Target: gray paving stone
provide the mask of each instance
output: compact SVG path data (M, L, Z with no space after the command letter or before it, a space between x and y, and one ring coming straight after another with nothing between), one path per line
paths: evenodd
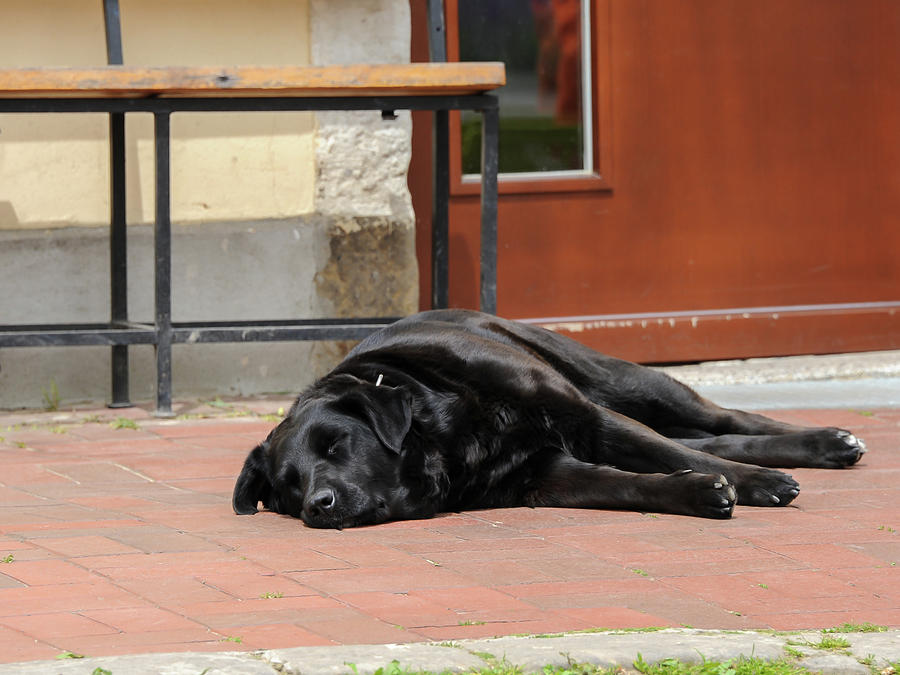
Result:
M296 675L343 675L349 673L368 675L396 660L403 667L409 670L421 670L461 672L484 667L486 663L467 649L437 644L411 644L366 645L330 647L310 647L264 651L261 657L281 673Z
M871 675L871 670L852 656L834 653L822 653L799 660L800 665L814 672L820 673L823 675Z
M59 660L0 665L0 675L88 675L95 672L100 674L104 670L116 675L203 675L275 675L272 667L256 656L248 653L230 652L226 653L188 653L128 655L124 656Z
M883 633L869 633L849 634L848 639L851 643L851 651L858 660L872 659L873 665L881 669L891 664L900 664L900 631L891 631Z
M704 660L727 660L742 656L776 660L784 655L784 639L753 632L689 631L674 630L643 633L578 634L547 638L504 638L462 643L469 651L486 652L520 666L526 671L539 671L544 665L565 666L570 662L589 663L606 667L620 666L628 669L639 657L649 664L673 657L685 662L700 662Z

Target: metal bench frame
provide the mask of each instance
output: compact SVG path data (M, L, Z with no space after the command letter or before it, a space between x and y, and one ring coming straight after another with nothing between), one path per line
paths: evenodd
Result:
M170 118L175 112L377 110L389 118L395 110L434 110L434 146L432 240L432 308L448 307L449 135L448 110L473 110L482 115L480 309L496 313L498 99L490 94L461 95L316 97L294 96L229 96L225 89L220 95L199 97L145 98L95 97L0 98L0 113L109 113L111 221L110 226L110 322L105 324L0 325L0 347L111 345L111 407L130 407L128 345L153 344L156 352L156 414L163 417L172 415L172 345L181 343L310 340L358 340L396 319L389 318L325 319L172 323L171 312ZM135 323L128 319L128 292L125 161L125 115L133 111L154 114L155 169L155 315L153 323ZM123 59L118 0L103 0L108 65L122 65ZM431 61L446 62L443 0L427 0Z

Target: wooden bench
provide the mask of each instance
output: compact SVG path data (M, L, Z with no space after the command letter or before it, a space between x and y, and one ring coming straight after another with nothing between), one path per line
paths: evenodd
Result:
M432 63L291 67L236 66L218 67L135 67L123 65L118 0L103 0L109 65L92 68L28 68L0 69L0 113L48 113L91 112L109 115L111 216L110 235L110 322L102 324L0 325L0 347L32 346L109 345L112 349L112 407L130 406L128 378L128 345L153 344L156 352L156 412L161 416L171 415L173 343L359 339L394 319L373 318L173 323L171 317L170 115L177 112L248 111L379 110L389 118L395 110L434 110L435 139L432 256L432 307L448 306L448 209L449 193L448 110L473 110L482 114L481 267L481 310L496 312L496 256L498 113L496 96L486 93L506 83L502 63L446 63L442 0L428 0ZM154 114L155 172L155 315L153 323L133 323L128 319L125 204L125 115L134 111Z

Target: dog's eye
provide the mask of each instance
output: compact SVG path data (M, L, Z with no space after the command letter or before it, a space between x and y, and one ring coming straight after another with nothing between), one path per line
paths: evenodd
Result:
M338 445L339 444L335 442L330 445L327 450L326 454L329 456L333 456L337 454L339 449Z

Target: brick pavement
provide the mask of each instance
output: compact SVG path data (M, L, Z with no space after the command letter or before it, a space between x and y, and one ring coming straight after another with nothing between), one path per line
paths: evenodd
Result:
M900 625L900 409L779 411L771 415L797 423L842 425L865 438L870 450L858 467L844 471L794 470L803 491L788 508L737 508L731 521L606 511L547 509L492 510L339 532L311 530L295 520L269 513L237 518L230 510L231 488L247 451L275 425L270 413L290 402L269 400L210 406L180 406L176 420L154 420L144 409L0 414L0 663L45 659L67 652L97 656L131 653L238 650L355 643L396 643L589 629L662 626L739 629L821 628L848 622Z

